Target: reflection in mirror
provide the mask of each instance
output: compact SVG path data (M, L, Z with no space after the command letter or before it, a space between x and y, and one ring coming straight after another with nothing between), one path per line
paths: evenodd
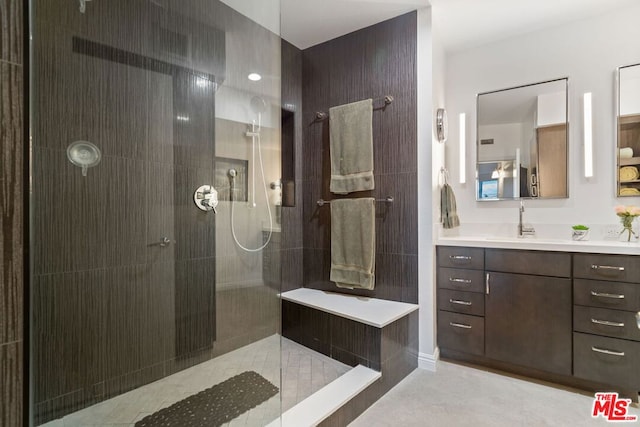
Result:
M617 196L640 196L640 75L640 64L618 68L619 91L618 122L618 161Z
M567 78L556 80L479 94L477 98L477 184L476 200L509 200L523 198L568 198L567 161L568 136L567 127Z

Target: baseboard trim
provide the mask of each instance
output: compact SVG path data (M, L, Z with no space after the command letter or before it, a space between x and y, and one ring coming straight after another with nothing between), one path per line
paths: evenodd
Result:
M439 348L436 348L433 354L421 353L418 354L418 368L434 372L436 371L436 364L439 358Z

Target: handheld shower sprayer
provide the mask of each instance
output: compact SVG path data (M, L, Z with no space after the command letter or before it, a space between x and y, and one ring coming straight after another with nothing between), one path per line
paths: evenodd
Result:
M238 247L247 252L258 252L264 249L269 243L271 239L273 231L273 218L270 207L261 149L261 137L260 133L261 127L261 114L266 111L267 105L264 99L258 96L254 96L251 100L250 105L251 109L257 116L257 128L255 119L253 119L250 125L250 129L244 135L251 138L252 148L251 160L250 164L251 170L251 200L247 206L252 209L257 207L255 186L256 174L256 163L259 163L264 190L265 204L269 219L269 233L265 243L256 248L248 248L242 245L237 238L235 230L234 209L235 203L232 198L235 190L235 179L238 175L237 169L228 169L228 174L230 181L231 209L231 228L233 239ZM256 159L256 144L257 146L257 162Z

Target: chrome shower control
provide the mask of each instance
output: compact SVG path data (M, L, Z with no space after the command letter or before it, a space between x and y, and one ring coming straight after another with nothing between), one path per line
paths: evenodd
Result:
M207 212L210 211L217 213L216 208L218 204L218 193L213 186L209 185L203 185L198 188L194 194L194 201L197 207L203 211Z

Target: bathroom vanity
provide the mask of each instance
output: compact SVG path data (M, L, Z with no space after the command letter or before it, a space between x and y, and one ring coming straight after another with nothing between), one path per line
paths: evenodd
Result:
M533 241L519 250L517 242L503 243L477 240L441 239L437 251L438 344L442 357L462 360L547 380L596 391L615 390L634 397L640 389L640 301L640 257L640 245L611 245L607 254L585 252L597 246L560 244L556 248ZM545 249L533 249L537 244Z

